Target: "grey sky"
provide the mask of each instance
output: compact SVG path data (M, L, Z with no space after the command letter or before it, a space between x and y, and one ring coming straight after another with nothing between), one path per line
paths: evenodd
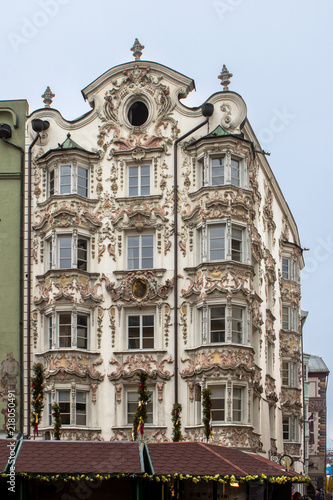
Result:
M53 104L67 119L73 119L91 109L83 100L80 90L111 67L133 59L130 49L136 36L145 47L142 59L157 61L193 78L197 89L185 102L190 106L197 106L221 88L217 77L224 63L233 75L230 89L241 94L248 106L248 117L264 149L271 152L269 161L298 225L302 246L311 249L304 254L307 265L302 286L302 308L309 311L304 333L304 347L306 352L322 356L329 368L333 370L332 356L331 289L333 281L333 228L329 222L332 185L332 156L329 150L332 106L332 33L333 3L329 0L281 0L275 3L264 0L170 0L162 3L155 0L118 2L75 0L15 0L2 3L0 23L2 34L0 100L27 98L31 111L43 105L41 95L48 84L56 95ZM328 445L333 449L333 381L329 382Z

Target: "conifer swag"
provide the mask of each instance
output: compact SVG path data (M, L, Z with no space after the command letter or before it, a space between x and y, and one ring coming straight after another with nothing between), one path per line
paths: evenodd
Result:
M144 425L147 419L147 405L150 401L150 393L147 389L146 384L148 377L148 373L141 371L138 375L140 382L138 388L138 406L134 417L132 433L132 439L136 441L138 436L139 431L142 438L144 431Z
M31 424L34 430L34 437L36 434L38 438L38 425L41 419L42 414L44 406L43 398L44 396L44 369L41 363L37 363L33 367L34 376L32 380L32 417Z
M205 432L205 434L207 441L213 436L212 427L212 409L211 392L211 388L207 388L202 391L202 397L203 417L203 421Z
M52 411L52 415L54 418L54 422L53 426L54 432L54 436L55 440L60 440L61 433L60 431L62 424L59 405L57 403L53 403L51 407Z
M174 443L175 442L179 441L182 439L181 428L181 419L182 405L178 403L175 403L172 410L171 415L172 415L173 431L172 438Z

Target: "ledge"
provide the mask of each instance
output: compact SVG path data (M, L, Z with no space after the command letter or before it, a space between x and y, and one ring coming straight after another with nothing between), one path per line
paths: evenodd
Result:
M74 193L70 194L64 195L53 195L48 197L45 201L37 203L37 207L41 208L46 206L50 204L52 202L69 200L73 200L73 199L79 202L82 201L80 202L90 203L95 205L100 201L96 198L93 198L85 197L81 195Z
M113 355L121 355L140 354L162 354L162 355L168 352L168 350L166 349L127 349L123 350L113 351Z
M140 274L145 274L145 272L149 272L159 277L163 276L167 271L167 269L163 268L151 268L147 269L143 269L123 270L114 270L113 273L117 278L118 276L122 278L126 277L127 275L131 273Z
M91 356L101 355L101 351L94 351L86 349L78 348L56 348L54 349L48 349L45 351L37 353L34 353L35 356L43 356L55 353L70 353L74 354L75 353L80 354L93 355Z
M253 193L251 189L242 187L235 186L232 184L222 184L224 185L210 186L203 186L201 187L197 190L190 193L188 193L189 199L194 198L199 195L204 194L207 192L216 191L233 190L237 191L241 190L246 194L252 195Z
M121 197L117 197L116 196L115 201L119 203L124 202L128 202L137 201L141 202L146 201L152 201L156 200L157 201L163 198L163 195L159 194L152 194L150 195L133 196Z
M194 267L185 267L184 270L186 272L190 275L198 274L198 271L205 271L214 268L222 266L228 270L228 266L230 269L230 271L235 269L235 267L239 267L246 270L251 271L254 276L254 265L244 263L232 260L224 260L220 261L214 261L201 263Z
M100 275L100 274L72 268L67 268L69 269L50 269L45 273L41 275L37 275L36 278L39 281L43 281L47 279L48 278L59 278L66 277L66 275L73 277L78 277L80 276L85 277L91 279L98 279Z

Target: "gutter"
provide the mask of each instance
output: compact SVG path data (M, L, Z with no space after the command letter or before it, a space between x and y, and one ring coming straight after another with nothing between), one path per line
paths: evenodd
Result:
M175 403L178 403L178 172L177 149L178 143L203 126L208 123L209 119L213 112L213 105L209 103L205 103L202 107L202 111L206 119L198 125L174 141L174 347L175 369L175 387L174 391L175 395Z

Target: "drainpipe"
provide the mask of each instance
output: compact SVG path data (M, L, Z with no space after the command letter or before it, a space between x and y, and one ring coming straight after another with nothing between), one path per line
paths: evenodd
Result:
M31 396L31 330L31 246L31 221L32 217L31 208L31 176L32 154L32 149L39 138L41 132L49 128L49 122L38 119L33 119L31 122L33 130L37 133L34 139L28 149L28 187L27 185L28 193L28 213L27 222L28 226L27 243L27 438L30 439L30 424L31 402L30 400Z
M24 150L19 146L9 141L3 136L1 136L4 142L14 147L19 150L21 155L20 166L20 246L19 269L19 278L20 282L19 289L19 348L20 370L20 405L19 416L20 424L19 429L21 434L23 431L23 415L24 393L24 380L23 373L24 375L23 362L23 259L24 237Z
M206 118L205 120L179 138L175 140L174 145L174 347L175 369L175 376L174 380L175 386L175 403L178 403L178 172L177 149L178 143L203 126L209 121L209 117L213 115L214 108L211 103L206 103L201 106L202 113Z

